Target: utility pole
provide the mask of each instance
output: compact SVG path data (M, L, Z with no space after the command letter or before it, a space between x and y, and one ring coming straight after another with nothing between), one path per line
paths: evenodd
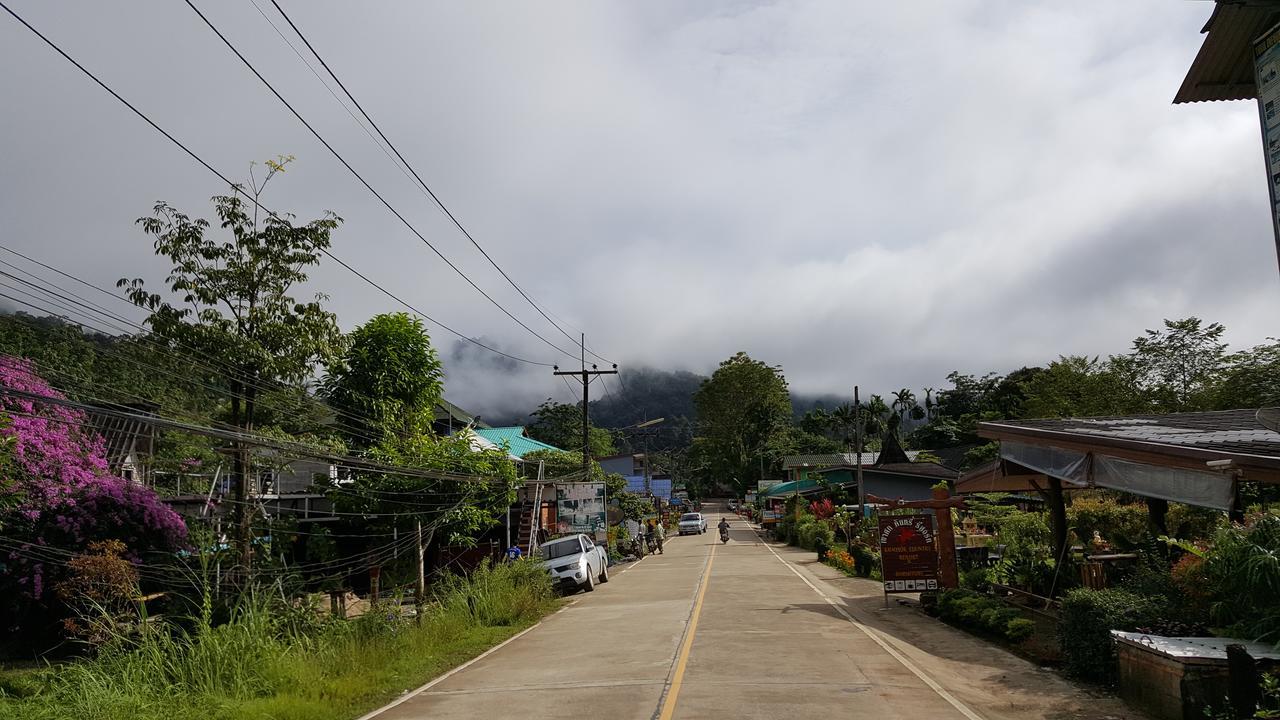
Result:
M854 389L855 429L855 446L856 460L855 473L858 496L859 518L857 522L861 523L866 516L865 511L866 496L863 481L862 456L862 447L863 443L862 436L864 422L859 397L859 388L855 385Z
M415 619L417 624L421 624L421 620L425 602L425 547L421 520L417 520L417 527L416 558L417 576L415 590L415 606L416 612Z
M585 360L585 333L580 338L581 359L581 369L572 371L561 371L557 366L553 366L553 376L573 376L581 383L583 392L582 407L582 448L584 481L589 480L591 464L589 437L589 384L599 376L610 374L618 374L617 365L613 364L610 370L601 370L594 364L588 369ZM607 512L608 508L607 484L604 498L605 508L605 533L607 538L608 522Z

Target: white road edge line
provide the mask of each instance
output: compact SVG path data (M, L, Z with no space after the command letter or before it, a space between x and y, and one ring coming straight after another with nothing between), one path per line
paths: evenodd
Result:
M356 719L358 720L369 720L423 693L511 643L542 625L544 621L539 621L471 659L449 670L423 685L402 695L397 699ZM579 599L574 599L552 614L558 614L578 603Z
M773 549L769 543L762 540L762 544L786 567L839 613L847 621L860 630L921 680L941 697L969 720L985 720L983 718L954 696L887 641L879 636L878 632L856 620L838 603L823 592ZM759 539L759 531L752 528Z

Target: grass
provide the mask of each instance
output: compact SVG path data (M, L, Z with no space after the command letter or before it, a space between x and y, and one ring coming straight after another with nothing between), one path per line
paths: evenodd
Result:
M526 562L482 568L470 577L445 581L419 625L381 610L351 621L331 621L311 611L253 598L245 601L228 623L187 632L174 627L105 648L93 659L49 669L0 674L0 717L18 720L232 720L268 718L275 720L350 720L478 654L536 622L556 604L548 578L536 563Z

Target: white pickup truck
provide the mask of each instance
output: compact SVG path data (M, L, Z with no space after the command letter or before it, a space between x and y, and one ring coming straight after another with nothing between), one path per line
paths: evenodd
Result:
M588 535L578 534L553 540L542 544L539 548L539 555L555 583L562 588L581 588L588 592L593 591L597 582L602 583L608 582L608 556L605 547L596 544Z

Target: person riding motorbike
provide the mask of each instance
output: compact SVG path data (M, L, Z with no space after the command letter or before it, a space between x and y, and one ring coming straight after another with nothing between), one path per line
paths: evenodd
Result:
M718 526L719 531L722 542L726 541L728 538L729 523L726 518L722 518Z

